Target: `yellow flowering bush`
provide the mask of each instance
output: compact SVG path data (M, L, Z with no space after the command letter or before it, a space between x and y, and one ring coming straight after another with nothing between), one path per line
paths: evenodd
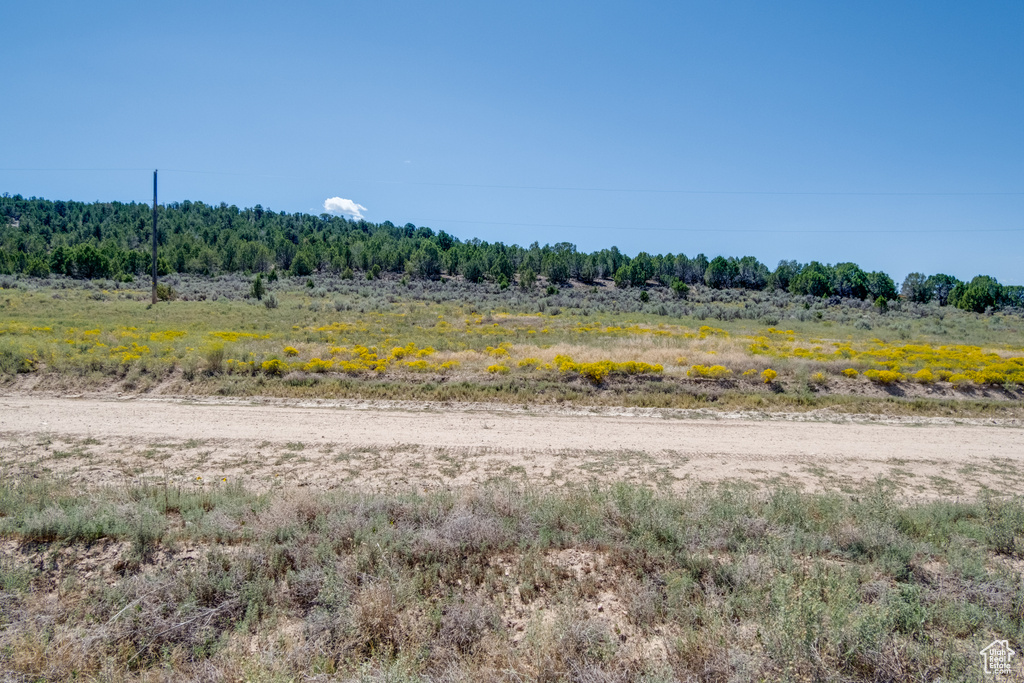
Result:
M918 371L912 375L914 381L923 384L932 384L935 380L935 375L929 368L925 368Z
M569 356L559 356L555 357L555 365L561 373L570 373L574 372L587 379L594 384L599 384L611 373L614 365L611 361L603 361L588 363L576 363Z
M348 374L357 374L372 369L362 362L356 361L340 360L334 362L334 369L337 371Z
M979 385L995 385L1002 384L1010 380L1009 374L997 367L990 367L981 370L974 374L973 381Z
M154 342L168 342L173 341L178 338L186 336L188 332L175 330L167 330L165 331L154 332L149 335L149 341Z
M109 349L109 352L112 357L116 358L118 363L126 366L140 359L144 355L150 354L150 348L145 345L140 345L133 341L130 346L126 345L117 346ZM94 348L104 348L107 346L101 343L96 343Z
M841 371L840 373L846 377L852 379L858 377L859 373L856 369L848 368Z
M577 363L571 357L564 355L556 355L552 365L556 369L562 373L575 373L595 384L600 384L607 377L612 374L636 375L641 374L658 374L663 372L664 368L659 364L651 364L635 361L630 361L618 363L608 360L586 363Z
M434 354L436 350L432 347L426 347L418 350L415 344L411 342L403 347L393 347L390 353L390 359L400 359L414 356L418 358L424 358Z
M216 331L207 333L211 336L227 342L236 342L240 340L257 339L269 339L271 335L258 335L250 333L246 333L231 331ZM183 331L179 336L185 334Z
M229 374L248 374L253 372L255 367L255 361L247 361L232 359L226 359L226 369Z
M808 346L794 346L795 336L762 336L753 336L747 350L753 354L770 355L782 358L795 357L810 361L827 362L839 359L856 359L872 366L879 372L908 372L916 379L916 372L927 370L939 381L945 381L957 374L963 375L976 384L1024 383L1024 356L1004 357L998 353L977 346L965 345L934 346L927 344L891 344L874 338L867 347L855 349L850 342L825 342L821 340L808 339ZM856 376L856 371L852 369L841 373L851 378Z
M761 376L765 384L770 384L777 376L777 372L770 368L763 370Z
M498 364L494 364L487 367L487 372L494 374L508 374L510 370L507 366Z
M729 377L732 373L729 369L721 365L706 366L702 365L694 365L688 370L687 374L689 377L709 379L719 379Z
M293 357L298 355L299 351L294 347L290 346L285 346L283 351L286 356L291 356Z
M274 358L263 362L260 367L265 374L273 376L280 376L287 366L278 359Z
M705 339L710 336L717 336L725 338L729 337L729 333L722 329L704 325L699 328L698 335L700 339Z
M326 372L332 368L333 364L332 360L323 360L319 358L312 358L310 361L303 365L302 369L307 372L320 373Z
M662 373L664 369L662 365L635 361L628 361L621 363L612 363L612 372L622 373L630 375L647 374L658 374Z
M864 376L876 383L887 385L900 382L905 381L906 377L900 372L889 370L878 370L873 369L863 372Z

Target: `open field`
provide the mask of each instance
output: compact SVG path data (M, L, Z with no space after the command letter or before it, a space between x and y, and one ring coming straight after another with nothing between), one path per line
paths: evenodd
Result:
M549 296L451 283L317 281L274 284L276 309L245 298L244 279L181 279L174 283L183 299L147 308L144 291L124 285L19 280L0 296L0 680L20 681L700 681L986 681L978 652L997 638L1024 652L1024 410L1021 402L1022 320L1014 315L987 316L915 305L889 312L787 296L696 291L682 303L653 291L649 302L632 301L635 292L575 287ZM1024 680L1019 658L1008 680Z
M291 278L268 286L277 307L269 308L248 297L249 281L241 277L193 278L173 276L182 299L147 307L148 292L130 284L65 280L8 280L0 298L0 383L6 391L38 390L323 398L397 399L488 402L791 411L827 408L840 412L916 415L1024 417L1024 319L1013 313L983 315L931 305L894 303L886 314L859 300L827 300L776 293L696 288L682 301L665 288L655 289L642 301L636 291L596 285L523 291L459 282L352 281L335 277Z

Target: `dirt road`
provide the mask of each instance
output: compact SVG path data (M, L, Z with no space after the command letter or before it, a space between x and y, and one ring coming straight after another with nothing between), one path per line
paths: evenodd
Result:
M298 402L159 399L108 400L13 396L0 398L0 469L9 477L47 470L92 483L148 478L201 482L243 479L255 485L294 484L331 488L338 486L428 488L510 480L554 487L593 481L629 480L678 490L705 481L739 480L761 484L783 480L812 490L856 487L882 476L916 496L971 495L982 486L1020 490L1024 479L1024 427L1018 425L949 424L936 419L915 422L872 421L834 417L823 419L692 414L680 411L509 409L395 403L325 402L313 405Z

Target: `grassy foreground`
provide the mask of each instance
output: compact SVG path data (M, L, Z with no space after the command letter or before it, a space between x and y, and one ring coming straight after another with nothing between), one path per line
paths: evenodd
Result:
M1024 500L1017 498L903 504L881 483L848 497L720 487L671 496L623 485L565 494L496 487L459 493L367 495L283 490L259 494L220 481L187 487L108 488L83 492L64 482L33 479L0 484L0 664L10 680L441 681L984 681L979 651L997 637L1024 652Z

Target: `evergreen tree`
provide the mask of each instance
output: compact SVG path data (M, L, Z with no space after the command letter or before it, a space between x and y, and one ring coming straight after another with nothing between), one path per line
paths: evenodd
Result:
M252 285L251 292L252 296L256 298L256 299L261 302L265 293L265 289L262 278L262 274L257 274L257 275Z

